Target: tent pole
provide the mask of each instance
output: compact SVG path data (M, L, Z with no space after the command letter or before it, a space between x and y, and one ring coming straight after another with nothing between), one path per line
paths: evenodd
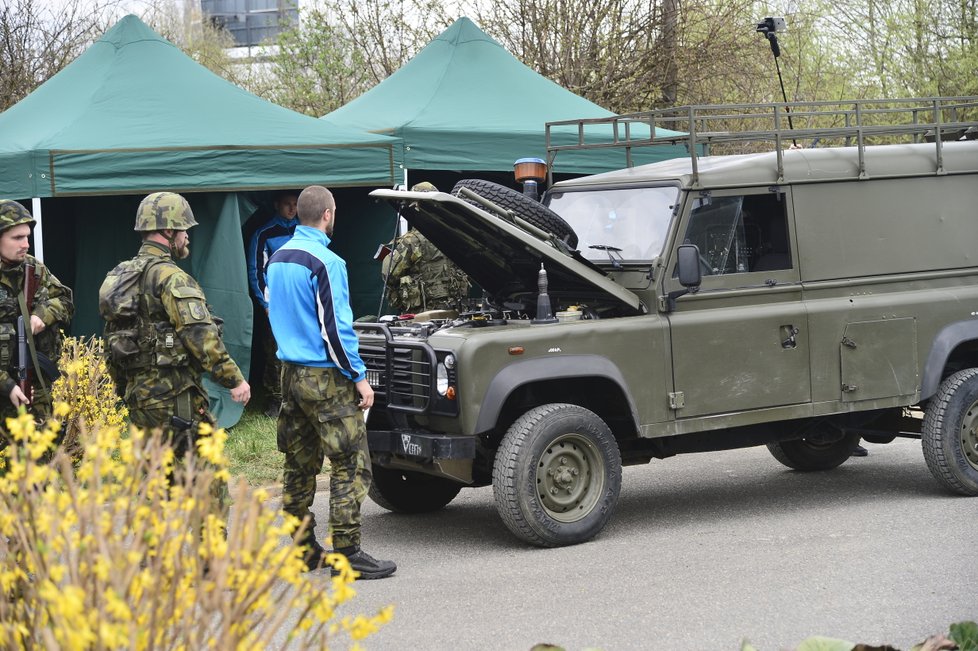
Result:
M35 196L32 200L32 208L31 213L36 223L33 230L34 250L33 256L43 263L43 247L41 199Z

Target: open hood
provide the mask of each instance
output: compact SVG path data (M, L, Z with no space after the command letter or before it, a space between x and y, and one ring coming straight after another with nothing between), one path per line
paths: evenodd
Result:
M371 196L386 200L411 224L497 301L519 301L535 297L538 292L538 275L542 265L547 271L549 295L556 309L557 305L611 303L624 314L641 314L648 311L638 296L609 279L605 274L575 253L570 255L503 218L444 192L418 192L386 190L371 191Z

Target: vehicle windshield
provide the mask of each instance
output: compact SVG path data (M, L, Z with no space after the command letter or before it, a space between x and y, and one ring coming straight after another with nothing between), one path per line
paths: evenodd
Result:
M673 186L609 189L555 192L547 195L547 206L562 217L573 228L579 239L578 248L582 256L594 262L650 261L661 254L674 206L678 200L678 188Z

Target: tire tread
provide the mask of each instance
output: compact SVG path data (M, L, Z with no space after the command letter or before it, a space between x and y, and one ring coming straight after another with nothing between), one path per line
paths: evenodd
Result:
M942 382L937 393L930 401L925 412L922 424L922 448L926 464L934 478L951 491L962 495L973 496L978 494L978 486L968 486L954 470L956 465L948 457L946 450L947 436L957 434L953 431L948 433L948 428L955 429L958 425L947 422L954 416L948 413L952 406L952 402L966 384L978 375L978 368L969 368L954 373Z

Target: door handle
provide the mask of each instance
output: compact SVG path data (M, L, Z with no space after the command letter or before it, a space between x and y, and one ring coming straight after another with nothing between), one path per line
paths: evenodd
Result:
M783 325L780 327L781 335L781 344L783 349L794 349L797 345L796 336L799 332L798 328L792 325Z

